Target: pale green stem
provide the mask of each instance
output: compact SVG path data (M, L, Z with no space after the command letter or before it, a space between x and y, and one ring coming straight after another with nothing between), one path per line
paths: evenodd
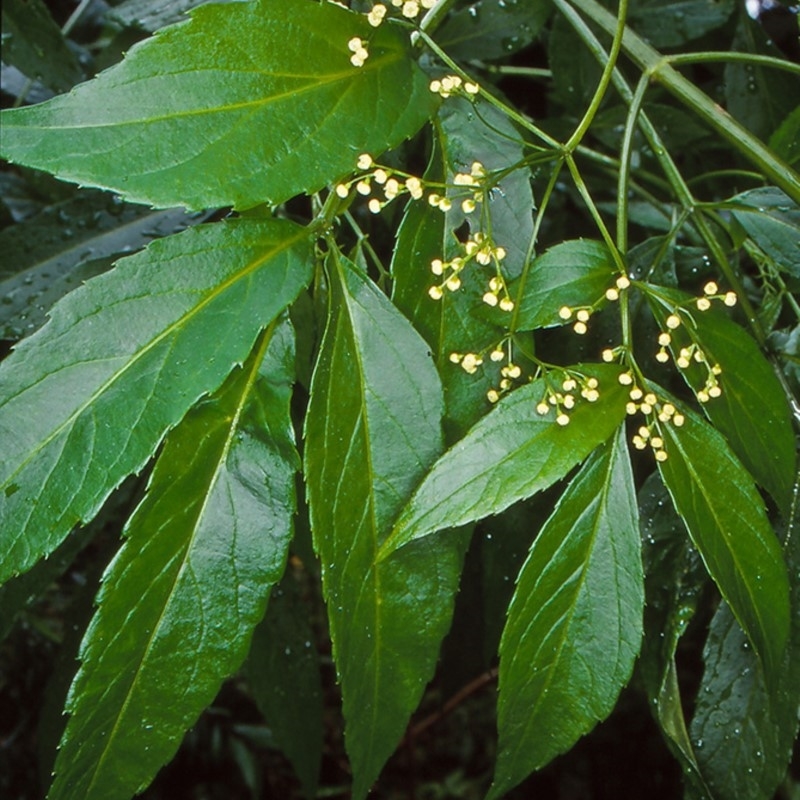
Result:
M699 63L718 62L741 63L772 68L787 71L800 76L800 65L787 60L758 54L721 51L722 52L710 51L699 53L688 53L668 56L664 57L664 61L674 66Z
M626 27L628 0L620 0L617 18L617 24L610 52L605 63L598 86L582 119L574 132L565 145L567 152L572 153L585 135L594 119L611 81L621 46L623 37Z
M626 29L622 45L624 51L638 66L694 112L751 162L772 182L781 188L796 202L800 203L800 175L779 158L757 138L692 83L671 66L668 59L646 43L630 29ZM616 17L594 0L571 0L574 4L610 35L614 33L617 23Z

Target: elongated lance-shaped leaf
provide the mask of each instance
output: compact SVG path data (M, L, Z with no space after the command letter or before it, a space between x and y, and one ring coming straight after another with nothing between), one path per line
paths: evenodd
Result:
M374 558L397 513L442 448L441 419L443 408L440 383L424 342L375 285L338 256L330 260L330 316L314 376L306 427L306 476L314 543L320 558L336 665L342 688L347 748L354 774L353 798L363 799L387 758L396 746L434 668L441 639L448 628L461 565L462 548L456 539L432 540L377 565Z
M49 800L126 800L150 783L158 768L173 756L186 729L214 697L223 679L237 668L246 655L252 631L264 612L271 587L280 577L285 566L294 510L294 473L299 465L288 412L293 372L293 336L290 326L274 323L263 333L245 366L236 370L215 395L201 403L169 434L150 481L147 494L127 526L125 543L107 570L98 599L99 606L80 647L81 666L68 695L67 710L71 715L61 743Z
M389 538L381 549L380 559L410 542L445 528L458 526L498 513L517 501L543 490L562 478L597 446L607 440L625 416L626 394L617 379L622 369L616 365L588 364L566 368L558 381L552 375L538 379L506 396L457 443L436 462L401 513ZM563 395L561 378L575 380L575 394L587 380L595 380L599 397L594 403L579 397L574 408L567 413L569 424L561 425L556 419L566 412L562 406L557 414L555 407L544 415L538 414L537 405L551 396Z
M780 670L777 688L770 692L755 654L727 604L722 604L711 622L703 656L705 666L691 727L698 760L706 778L716 791L718 797L771 797L785 775L797 737L800 698L800 546L797 526L800 497L795 493L793 513L784 538L784 554L791 576L791 626L790 641ZM795 484L800 489L800 473Z
M565 751L612 711L620 691L631 675L641 642L644 589L638 516L633 479L623 426L615 437L593 453L568 488L536 539L519 576L500 647L498 718L499 743L494 782L488 798L499 798L530 773Z
M670 311L663 306L664 299L681 308L680 316L684 324L670 332L670 348L675 359L679 358L681 349L693 348L688 365L680 370L683 377L699 397L704 397L703 410L718 430L724 434L736 454L758 483L768 490L784 512L788 507L792 492L792 478L795 472L796 455L789 405L784 391L772 367L748 333L716 307L703 311L696 309L696 300L686 293L662 287L652 287L647 299L663 330L667 330L666 318ZM709 398L701 393L706 391L709 378L721 389L721 396Z
M4 442L0 464L0 581L22 571L53 550L76 523L92 518L106 497L124 477L141 469L164 435L202 395L217 388L235 364L244 362L258 333L296 296L311 274L310 246L305 230L289 222L241 220L196 228L153 243L143 252L121 261L114 270L88 282L54 307L51 321L32 337L23 341L0 367L0 441Z
M329 3L311 3L306 0L255 0L248 2L204 6L193 11L190 21L164 29L132 50L123 62L68 94L37 106L3 112L2 156L13 162L46 170L63 179L117 191L129 199L158 206L185 205L192 208L232 205L241 209L265 202L277 203L302 192L314 192L335 177L354 169L359 152L380 152L418 131L436 106L426 77L410 57L407 35L388 24L374 30L365 17ZM367 42L369 56L361 68L353 65L348 44L355 37Z
M683 521L709 572L761 658L768 684L774 686L789 631L789 591L787 573L777 538L768 520L763 502L751 477L731 450L722 435L693 412L681 407L686 423L680 427L668 423L658 426L668 458L658 463L662 478ZM661 397L665 393L658 387L652 387Z

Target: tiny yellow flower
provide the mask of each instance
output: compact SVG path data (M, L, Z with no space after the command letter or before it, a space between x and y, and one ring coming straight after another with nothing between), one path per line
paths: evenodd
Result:
M538 414L543 415L547 415L549 411L549 405L543 401L536 405L536 410Z
M477 95L480 91L480 87L477 83L469 82L464 83L464 89L467 94L472 95Z
M452 203L450 199L446 197L442 197L439 201L438 206L441 211L445 212L451 209Z
M702 403L706 403L709 401L710 397L709 393L704 389L697 392L697 397L698 401Z
M615 301L619 299L619 291L613 287L606 290L605 295L606 299L610 301Z
M505 357L505 353L502 349L498 347L492 351L490 355L490 359L494 362L498 362L502 361Z
M653 448L657 450L662 449L664 445L663 440L661 437L656 436L651 439L650 443Z
M671 342L671 335L666 332L662 332L658 338L658 344L663 347L668 346Z
M576 316L577 320L584 322L588 322L590 316L590 312L585 309L581 309L577 311Z
M566 413L561 413L556 417L556 421L559 426L565 426L570 422L570 418Z
M574 324L573 329L576 334L581 335L585 335L588 329L586 323L581 321L579 321Z
M487 398L490 403L495 403L499 401L500 396L498 392L494 389L487 390Z
M419 15L420 8L419 3L415 0L407 0L402 4L401 14L407 18L412 19Z
M379 184L385 184L388 178L387 172L383 168L379 168L374 171L373 176L374 180Z
M398 194L400 189L400 185L398 181L394 178L389 178L386 183L384 189L385 196L389 199L394 199Z
M512 379L516 379L520 377L521 373L521 368L517 365L509 364L506 370L506 375Z
M461 204L462 211L466 214L469 214L475 211L476 207L476 202L472 198L468 198L463 200Z
M514 308L514 303L511 299L506 297L506 298L501 299L499 305L500 309L506 312L511 312Z
M497 295L491 292L486 292L483 296L483 302L490 306L495 307L498 303L498 299Z
M451 291L457 291L461 287L462 283L459 277L454 275L449 278L446 282L447 288Z
M630 285L630 281L628 277L623 275L616 279L616 287L620 290L628 289Z
M718 293L718 287L717 283L713 281L709 281L704 287L703 291L705 295L709 296L714 295Z
M373 165L373 160L371 156L367 153L363 153L358 157L357 164L358 169L365 170L370 169Z
M669 361L669 356L667 352L662 348L657 352L655 357L657 361L661 363L665 363Z
M436 258L431 263L431 272L435 275L439 276L443 274L444 269L444 265L441 259Z
M633 385L633 375L629 372L625 372L618 375L618 380L621 385Z
M463 357L463 355L456 352L451 352L449 356L450 363L459 364Z
M656 460L660 462L665 462L668 458L668 453L664 450L657 450L654 454Z
M666 326L671 330L677 329L681 323L680 317L676 314L672 314L667 317L666 322Z
M570 409L574 408L575 404L575 399L573 395L568 394L563 397L563 406L569 410Z
M558 314L561 319L566 321L570 319L572 315L572 309L567 306L562 306L559 310Z
M734 291L730 291L725 294L723 301L726 306L731 307L735 306L737 302L737 297Z
M711 301L706 297L701 297L696 300L696 305L699 311L704 311L710 309L711 305Z
M638 406L632 402L628 402L626 405L626 413L631 416L636 414L638 411Z
M679 413L675 413L672 419L673 424L677 427L680 427L684 425L685 419L684 415Z
M412 198L416 200L421 198L423 194L422 184L419 178L412 176L405 181L405 186Z
M365 180L360 180L356 185L356 189L358 193L365 196L370 194L371 190L371 187L369 182Z
M722 393L721 387L717 384L708 387L708 393L711 398L718 398Z
M380 212L382 207L380 202L377 198L373 198L368 202L368 207L371 213L376 214Z
M601 355L603 362L609 363L614 361L614 354L613 350L607 348L602 351Z
M630 399L634 400L638 400L642 399L643 395L643 391L638 387L634 387L634 388L630 390L629 395Z
M344 199L348 196L349 192L348 186L344 184L338 184L335 188L335 192L337 196Z
M429 296L433 299L437 300L441 299L443 295L443 289L439 286L431 286L428 291Z
M387 7L382 4L376 4L372 9L367 16L369 24L377 28L382 22L387 12Z

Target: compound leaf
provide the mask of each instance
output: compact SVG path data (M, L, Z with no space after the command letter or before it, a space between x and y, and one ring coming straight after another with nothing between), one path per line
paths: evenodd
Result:
M441 639L449 626L462 558L461 544L453 539L431 540L378 564L374 559L397 513L442 448L441 421L443 406L440 383L424 341L374 284L337 254L330 260L330 316L313 380L306 424L306 477L314 544L320 559L336 665L342 688L347 748L354 774L353 798L364 798L388 756L393 752L434 668Z
M498 719L499 741L495 779L488 798L498 798L529 774L566 750L611 712L621 689L629 679L641 644L644 595L641 549L632 473L623 426L612 440L594 452L571 483L533 544L518 578L500 648Z
M626 395L616 378L622 370L615 365L592 364L566 368L564 373L598 381L599 398L594 402L580 399L569 415L569 424L562 426L557 423L555 409L541 416L535 408L552 388L553 377L540 378L506 396L459 441L436 462L403 510L389 539L382 548L381 557L412 541L446 528L459 526L500 512L516 501L528 497L561 479L596 447L608 439L624 418Z
M789 630L789 590L786 568L778 541L767 518L763 502L750 475L731 451L721 434L688 409L681 409L686 418L683 427L666 424L660 427L668 457L659 466L663 480L683 521L709 572L760 656L770 685L776 680Z
M223 679L237 668L246 655L252 631L264 612L271 587L282 575L291 534L294 509L294 474L298 466L289 414L294 348L291 328L274 323L264 332L246 366L235 371L215 395L201 403L169 434L150 481L147 494L126 527L126 541L106 572L98 599L98 609L81 644L81 667L68 694L67 709L71 716L61 742L49 800L126 800L149 784L159 767L174 755L183 734L217 692Z
M0 440L4 441L0 470L0 581L25 569L53 550L76 523L89 520L124 477L141 469L164 435L202 395L218 388L233 366L245 360L257 335L292 300L311 277L310 245L305 230L290 222L241 220L194 228L151 244L145 251L120 261L115 269L88 282L54 306L51 321L31 337L22 341L0 367Z
M279 203L299 193L316 191L335 177L353 169L360 151L380 152L418 131L436 105L426 78L409 56L407 37L389 24L374 30L365 18L331 3L310 3L305 0L255 0L196 8L187 22L163 29L152 38L132 48L123 62L67 95L33 107L3 111L3 156L12 162L46 170L63 179L114 190L132 200L162 207L181 205L196 208L231 205L243 209L264 202ZM348 43L355 36L369 41L369 58L361 68L351 65Z

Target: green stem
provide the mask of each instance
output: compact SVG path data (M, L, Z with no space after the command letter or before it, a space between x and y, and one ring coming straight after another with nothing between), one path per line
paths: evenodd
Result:
M672 67L669 59L648 45L630 29L626 29L622 44L624 52L644 71L694 112L760 170L772 182L781 188L796 202L800 203L800 175L775 155L764 144L704 93ZM595 0L571 0L579 8L607 33L613 34L617 24L616 18Z
M562 145L532 123L529 119L501 101L481 86L479 95L508 117L543 141L551 147L558 150L562 150ZM474 78L469 75L430 38L425 31L420 31L419 36L436 56L456 74L466 81L474 82Z
M567 154L564 159L571 174L574 183L592 217L616 264L622 274L627 274L624 262L596 206L571 154Z
M762 66L783 70L800 75L800 65L790 61L773 57L749 53L718 51L709 51L700 53L689 53L666 56L664 61L674 66L699 63L718 62L743 63L755 66Z
M628 188L631 162L632 144L637 121L647 87L647 79L642 76L630 104L621 149L617 188L617 209L616 232L617 246L621 253L627 252L628 238L627 232L628 212Z
M565 145L567 152L572 153L585 135L594 119L611 81L621 46L626 27L628 0L620 0L615 33L610 52L607 58L598 86L582 119L573 134Z

